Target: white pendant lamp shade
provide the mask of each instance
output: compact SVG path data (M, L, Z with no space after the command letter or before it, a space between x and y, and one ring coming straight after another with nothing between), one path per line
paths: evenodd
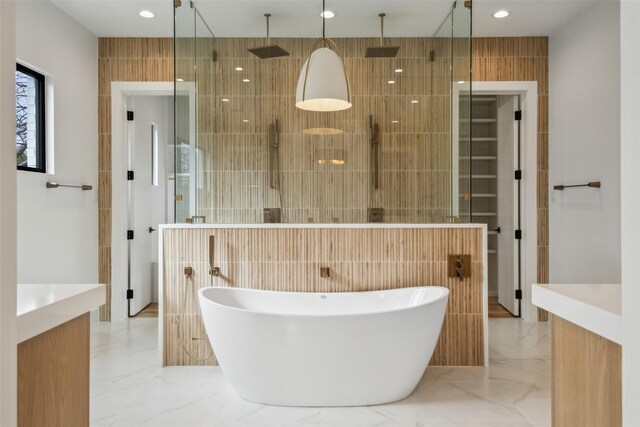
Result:
M296 107L303 110L324 112L345 110L352 107L349 86L342 59L335 51L327 47L322 47L313 51L301 70L297 86L296 97Z

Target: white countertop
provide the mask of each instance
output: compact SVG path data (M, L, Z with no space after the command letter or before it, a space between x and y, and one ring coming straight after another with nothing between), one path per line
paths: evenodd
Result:
M19 284L17 288L17 326L18 342L22 342L64 323L74 318L98 308L106 302L106 286L101 284L58 284L54 285L42 284Z
M357 228L361 229L382 228L406 229L429 228L441 229L464 228L478 229L486 228L487 224L471 223L441 223L437 224L393 223L302 223L298 224L292 223L273 223L243 224L221 224L209 223L197 224L180 223L176 224L161 224L160 229L210 229L214 228L221 229L241 228L254 229L300 229L304 228L308 229L319 228Z
M532 303L537 306L548 311L553 314L614 342L622 345L623 337L621 310L621 285L617 284L534 284L532 292Z

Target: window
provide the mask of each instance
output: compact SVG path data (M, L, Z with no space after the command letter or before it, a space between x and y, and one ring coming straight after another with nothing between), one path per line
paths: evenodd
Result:
M41 74L34 71L18 63L16 69L16 144L17 166L18 170L24 170L45 173L45 168L45 77Z

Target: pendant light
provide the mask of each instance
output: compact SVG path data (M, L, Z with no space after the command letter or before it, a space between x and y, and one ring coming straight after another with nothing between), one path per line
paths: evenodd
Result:
M337 46L332 40L325 37L325 18L323 14L322 38L318 39L313 46L312 51L301 70L298 81L296 95L296 106L302 110L324 112L339 111L351 108L351 97L348 79ZM323 0L323 12L325 11L325 4Z

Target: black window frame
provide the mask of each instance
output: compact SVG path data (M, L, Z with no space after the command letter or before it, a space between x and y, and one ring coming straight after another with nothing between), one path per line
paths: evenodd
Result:
M37 81L36 98L36 149L37 163L40 167L21 166L17 165L18 170L42 173L46 173L46 124L45 97L46 79L44 75L29 68L17 62L16 67L16 72L20 72L31 77Z

